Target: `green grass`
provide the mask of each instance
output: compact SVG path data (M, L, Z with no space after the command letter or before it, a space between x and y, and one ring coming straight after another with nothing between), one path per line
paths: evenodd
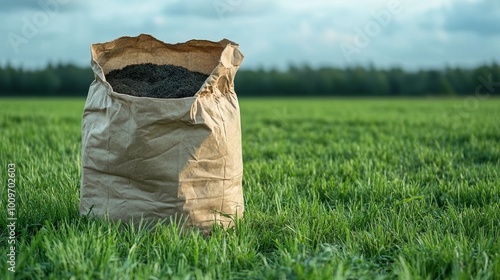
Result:
M226 232L216 227L210 238L193 231L180 233L177 225L146 227L139 229L78 217L81 147L80 126L84 100L26 100L0 99L0 175L2 179L0 218L0 279L14 278L7 268L6 188L8 163L17 165L17 256L16 279L345 279L494 279L500 276L500 99L491 99L465 106L464 100L383 100L306 99L241 100L244 168L245 219Z

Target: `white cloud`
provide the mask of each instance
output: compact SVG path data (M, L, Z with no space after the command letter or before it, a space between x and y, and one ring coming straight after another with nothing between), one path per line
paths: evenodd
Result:
M376 36L370 37L370 43L353 56L353 61L347 61L338 45L342 42L353 44L357 38L356 30L363 30L377 18L372 14L384 11L393 0L328 1L324 0L301 1L227 0L204 0L182 1L175 0L127 1L72 1L72 6L58 11L47 24L37 30L36 35L26 39L26 43L19 44L17 54L10 44L8 34L13 33L23 36L23 18L44 10L28 1L8 0L0 13L4 24L0 26L0 50L3 55L0 60L4 64L7 60L31 67L40 67L51 61L76 62L83 65L89 65L89 44L99 42L108 41L124 35L133 36L146 32L168 42L182 42L193 38L213 40L228 38L240 44L245 56L244 67L273 66L286 67L289 63L318 65L333 65L340 66L352 63L367 64L371 62L377 65L388 66L398 64L410 68L448 63L464 64L483 63L498 56L493 46L498 46L498 40L493 34L496 25L485 31L479 28L480 24L487 26L491 21L474 21L470 7L478 7L482 4L498 0L484 0L473 2L465 0L443 0L433 1L399 0L403 11L392 16L389 24L382 26ZM498 4L482 15L490 15L489 19L496 19L500 10ZM466 52L482 46L483 50L472 54ZM225 10L216 10L221 3L227 5Z

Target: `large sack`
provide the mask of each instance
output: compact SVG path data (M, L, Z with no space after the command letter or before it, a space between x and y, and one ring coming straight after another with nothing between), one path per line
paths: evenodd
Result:
M143 217L147 222L184 216L187 226L195 226L208 231L214 222L227 228L235 216L242 218L244 209L242 190L242 179L243 169L241 143L240 112L237 97L234 91L234 77L244 57L236 44L227 40L216 42L194 40L179 44L166 44L148 35L141 35L137 37L123 37L111 42L91 45L92 60L91 65L96 78L90 87L84 110L82 128L82 166L80 214L89 214L127 222L132 220L137 224ZM106 80L106 74L113 70L122 68L128 65L141 63L168 64L185 67L189 70L210 75L194 97L166 99L132 96L115 92Z

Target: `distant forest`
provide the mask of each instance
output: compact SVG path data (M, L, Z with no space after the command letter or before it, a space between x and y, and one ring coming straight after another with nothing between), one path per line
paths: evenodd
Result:
M241 69L237 74L235 85L237 94L241 96L250 96L255 97L266 96L421 96L430 95L439 96L485 94L491 94L500 95L500 66L496 63L470 69L449 67L439 70L406 71L400 68L378 69L372 66L368 67L358 67L336 68L331 67L313 68L306 66L291 66L285 71L261 69L257 70ZM91 69L87 67L81 67L70 64L49 65L43 70L26 70L7 65L0 68L0 96L78 96L83 97L87 95L89 86L94 78Z

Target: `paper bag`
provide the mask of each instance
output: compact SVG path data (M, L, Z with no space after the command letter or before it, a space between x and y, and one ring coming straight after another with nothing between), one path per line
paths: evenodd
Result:
M91 45L92 67L96 78L90 86L83 114L82 131L82 174L79 212L82 216L88 214L128 222L132 220L137 223L142 219L153 222L164 219L169 223L170 217L185 218L186 226L195 226L205 231L210 229L213 223L229 226L235 217L242 218L244 209L242 186L243 165L242 160L240 117L239 105L234 89L234 77L243 59L238 45L227 40L216 42L193 40L179 44L166 44L146 34L135 37L122 37L111 42ZM141 63L166 64L185 67L189 70L210 75L193 97L165 99L132 96L115 92L106 80L106 74L115 69L120 69L128 65Z

